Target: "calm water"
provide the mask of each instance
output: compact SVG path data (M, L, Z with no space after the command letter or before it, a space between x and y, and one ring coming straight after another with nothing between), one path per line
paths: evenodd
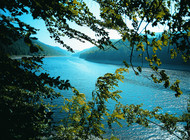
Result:
M181 88L184 93L180 98L176 98L173 92L168 89L163 88L161 85L156 85L151 81L146 78L146 75L150 74L151 70L147 68L143 68L143 76L134 76L134 73L131 71L125 75L124 83L120 83L120 89L124 92L120 94L122 95L121 103L126 104L144 104L143 108L151 109L157 106L163 107L163 112L182 114L182 113L187 111L187 103L188 97L190 93L190 85L189 87L190 79L190 71L184 71L166 70L172 80L179 79L181 80ZM61 79L70 80L71 85L78 89L82 93L84 93L89 101L91 98L91 93L95 88L95 83L97 78L109 72L114 72L117 68L122 67L118 65L104 64L95 63L91 62L75 57L52 57L44 59L44 69L48 71L51 76L61 76ZM135 124L129 127L124 123L122 128L116 125L114 126L115 130L114 135L121 139L138 140L143 140L147 139L154 140L176 139L176 138L161 130L157 127L155 125L151 125L152 127L148 129ZM72 92L68 91L62 91L63 95L68 98L72 96ZM110 102L107 107L111 109L114 107L114 103ZM61 114L57 113L55 118L59 119L63 118ZM56 100L56 104L62 104L62 100ZM108 129L108 134L104 136L109 138L110 134Z

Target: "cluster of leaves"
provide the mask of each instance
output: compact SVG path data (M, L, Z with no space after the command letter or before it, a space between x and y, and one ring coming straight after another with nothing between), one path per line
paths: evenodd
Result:
M142 51L142 57L144 52L148 55L146 59L149 63L150 67L156 73L156 77L154 74L150 75L152 79L155 83L160 83L164 82L164 88L170 87L170 89L176 92L175 96L178 97L182 94L182 92L179 87L180 80L176 80L171 86L170 84L170 80L164 70L159 70L158 68L161 64L161 62L157 55L157 50L161 51L163 47L167 47L170 51L171 59L175 58L177 55L181 54L182 58L185 62L189 61L190 55L190 44L189 39L190 33L190 29L189 25L190 21L188 17L190 14L190 6L187 0L176 1L178 0L169 1L171 0L126 0L124 1L120 0L116 1L114 0L104 1L96 0L100 5L101 13L101 17L104 19L106 27L117 30L121 35L123 41L128 40L132 49L131 52L130 63L136 75L139 75L139 71L141 73L142 69L139 65L136 70L133 66L132 55L135 50L135 46L137 51ZM172 121L167 116L166 118L161 116L157 117L166 125L165 128L170 132L170 128L175 128L172 122L176 122L180 120L179 118L172 118ZM155 36L155 33L148 30L147 26L154 27L158 25L164 25L168 27L168 29L164 31L160 37ZM189 135L189 122L186 115L186 120L187 126L186 126L186 131ZM151 56L148 54L151 47L154 54ZM124 20L128 20L133 21L131 25ZM128 67L129 66L124 60L124 64ZM112 10L112 12L108 13L105 11ZM140 34L144 31L144 35ZM171 11L172 8L175 11ZM143 25L144 22L147 25ZM151 42L150 38L151 36Z
M183 60L186 62L190 59L190 50L189 46L190 44L189 39L190 31L189 22L189 18L187 18L190 14L189 7L190 7L189 3L185 0L178 1L162 0L124 0L126 1L118 0L119 1L111 0L107 1L95 0L100 4L101 16L103 18L104 22L103 26L108 28L117 30L121 35L123 41L128 40L132 49L130 59L130 63L137 76L142 70L140 66L136 70L133 66L133 54L135 50L142 52L141 57L145 52L147 57L146 59L149 63L150 67L154 71L159 74L160 79L156 78L153 74L151 77L155 83L159 83L164 82L165 88L170 86L169 79L163 71L159 71L158 68L162 63L160 59L157 55L157 50L161 51L163 47L168 47L170 51L171 59L175 58L177 55L181 54ZM155 36L155 33L148 30L147 26L154 27L158 25L164 25L168 27L168 29L164 31L160 37ZM177 81L169 87L176 92L175 96L179 97L182 93L178 85L180 83ZM153 53L151 57L149 54L150 48L152 48ZM130 24L127 23L128 20L133 22ZM140 34L144 31L144 35ZM175 11L171 11L172 8ZM112 12L106 12L110 10ZM143 24L146 23L146 25Z
M41 1L35 0L30 1L26 0L6 0L8 1L3 0L0 9L5 12L0 13L0 21L1 37L0 41L6 44L10 44L13 41L19 38L24 37L26 42L30 47L33 53L39 50L38 46L33 45L30 39L30 35L35 34L38 30L23 22L17 17L26 14L31 14L34 19L41 19L45 22L47 29L51 35L50 37L54 39L57 42L61 44L69 50L73 52L72 48L64 43L60 37L66 36L77 39L83 42L88 41L102 49L103 49L103 45L109 45L113 44L109 40L108 33L101 27L98 25L102 22L96 19L90 11L87 6L83 1L71 0L68 1L64 0L54 0L49 2L42 0ZM77 25L82 26L84 25L88 27L99 37L97 40L91 38L87 35L69 26L69 22L75 22ZM11 35L11 40L10 38Z
M50 77L47 73L38 74L42 62L41 58L36 57L28 58L22 58L22 60L13 60L1 54L1 74L2 76L0 80L1 86L1 93L0 98L1 102L1 106L0 110L1 114L1 125L3 132L1 136L3 138L25 139L32 138L40 138L44 136L49 137L50 135L54 135L54 139L86 139L96 137L103 138L101 134L104 134L105 122L111 129L113 123L116 123L122 127L120 120L125 120L128 125L135 123L148 127L150 122L152 123L151 118L155 118L161 121L165 126L162 127L172 133L176 130L176 126L177 122L188 121L189 114L184 114L180 119L166 113L164 114L158 114L158 107L151 111L141 109L142 105L123 105L118 101L121 97L119 94L123 91L115 90L115 87L118 87L118 81L122 81L124 79L123 72L128 72L128 69L123 68L117 69L114 74L108 73L97 79L96 88L92 93L92 100L87 101L84 94L79 92L68 83L68 81L60 80L60 77L54 78ZM55 92L51 87L59 88L60 90L64 90L70 88L73 90L74 96L70 99L65 99L63 105L61 106L62 110L67 115L63 115L66 117L61 120L61 124L54 128L51 124L52 116L52 107L56 107L47 102L47 100L52 100L56 98L63 98L60 94ZM115 109L112 111L107 108L107 104L110 100L114 100L116 102ZM56 130L56 134L52 134L52 130ZM186 137L186 133L184 133L184 137Z
M143 70L140 66L135 69L132 64L132 56L136 46L136 50L147 54L147 60L153 70L157 73L159 77L151 76L155 83L159 83L164 82L164 87L169 87L176 92L176 97L182 94L180 89L178 80L172 85L169 84L169 78L164 71L158 71L158 67L161 63L156 54L158 50L162 50L162 47L170 46L171 58L175 57L178 53L182 53L184 61L188 61L190 57L189 38L190 32L189 19L185 17L190 15L190 6L188 0L173 0L173 5L169 0L94 0L100 4L101 16L103 21L96 19L83 1L71 0L53 0L49 1L41 0L3 0L0 5L0 9L4 11L0 16L0 41L4 44L9 44L13 41L23 37L30 48L30 52L37 52L39 48L33 45L30 39L31 34L35 34L37 30L18 19L17 17L28 13L32 15L34 19L43 19L52 38L72 52L73 50L62 41L61 37L65 35L71 38L75 38L81 41L88 41L100 48L103 49L103 45L109 45L115 48L109 39L108 33L104 30L105 28L118 30L125 42L126 38L130 43L131 51L130 63L137 76ZM116 123L121 126L120 120L125 120L129 125L136 123L148 127L149 123L153 123L152 118L156 119L163 123L161 127L173 134L177 131L183 134L182 138L189 138L189 112L181 116L177 117L167 114L158 114L158 107L151 111L142 109L140 105L123 105L119 102L121 90L114 91L114 87L118 85L118 80L125 78L120 74L128 69L118 69L114 74L108 73L103 76L98 78L95 91L92 92L92 101L86 101L85 96L71 86L68 81L60 80L60 77L52 78L46 73L39 74L40 63L42 63L41 58L36 57L28 58L24 58L20 61L11 59L1 52L0 57L0 65L1 69L0 74L0 99L1 127L2 133L0 137L10 139L19 139L40 138L44 136L48 136L52 134L51 118L52 112L50 107L54 107L44 101L62 98L60 94L55 92L52 88L53 87L63 90L70 88L74 91L74 96L70 99L66 99L61 110L66 112L67 118L62 120L62 124L56 128L58 133L54 137L57 139L86 139L90 137L97 137L101 138L104 133L104 118L110 128L112 128L112 123ZM99 37L97 40L91 38L87 35L70 27L68 22L75 22L77 25L89 27ZM160 25L167 25L169 29L164 31L160 38L156 38L153 32L147 30L147 25L155 26ZM116 101L115 109L112 111L108 110L106 104L110 100ZM179 122L186 122L185 130L180 130L175 126ZM132 28L130 28L125 21L127 18L132 21ZM148 48L151 48L155 54L149 57ZM172 14L169 7L174 6L175 11ZM144 21L146 24L142 30L141 26ZM147 40L152 35L152 41ZM144 31L145 35L139 34ZM130 66L125 62L126 67ZM7 13L11 13L9 17Z
M157 50L161 51L163 47L167 47L170 51L171 59L175 58L177 55L181 54L182 58L185 62L189 61L190 55L189 41L190 31L189 23L190 21L188 17L190 14L190 6L187 0L176 1L178 0L169 1L171 0L124 0L108 0L106 1L96 0L100 5L100 15L104 21L103 26L110 29L114 29L118 31L121 35L123 41L128 40L130 43L131 50L130 63L136 75L142 72L142 69L139 65L136 70L133 66L133 62L132 57L135 50L142 52L141 57L145 52L147 55L146 59L149 63L150 67L156 73L156 77L154 74L150 75L150 76L155 83L163 83L164 87L166 88L170 87L170 89L176 92L175 96L178 97L182 94L182 92L179 87L180 80L176 80L171 86L170 84L170 80L164 70L159 70L158 68L162 63L157 55ZM148 30L147 26L154 27L158 25L164 25L168 27L162 34L159 38L155 35L155 33ZM150 57L149 52L151 47L154 54ZM129 66L124 60L125 67L129 67ZM167 121L172 124L169 118L165 117L169 120ZM128 20L133 22L131 24L127 22ZM189 127L189 123L186 119L187 123L187 127ZM161 119L166 125L166 121ZM189 128L185 130L189 133ZM172 119L178 121L178 118ZM144 31L144 35L140 34ZM143 25L144 22L147 25Z
M92 100L88 101L86 100L85 95L74 88L73 89L74 96L70 99L65 99L63 106L61 106L62 110L66 115L61 121L59 126L56 128L58 132L55 138L58 139L85 139L98 138L102 138L103 134L105 134L105 127L107 126L114 131L112 124L117 123L121 128L124 120L129 126L135 123L149 128L149 124L152 123L158 126L174 135L180 139L184 139L188 138L188 134L182 129L179 129L176 125L180 122L188 122L189 120L189 113L183 115L178 117L167 113L159 113L160 107L155 107L152 111L148 110L142 108L142 104L140 105L128 104L124 105L119 102L119 98L123 98L119 95L122 91L114 89L118 86L118 81L122 81L124 79L123 72L128 72L128 69L123 68L119 68L113 73L108 73L103 76L98 78L96 84L96 89L92 93ZM107 105L111 100L115 101L115 106L113 110L108 110ZM176 135L176 132L180 132L182 137ZM155 123L155 119L164 124ZM117 138L112 135L111 139ZM188 123L187 128L189 124Z
M51 87L57 87L61 89L67 89L71 87L68 81L64 81L59 79L59 77L55 78L49 77L48 73L44 73L38 74L42 63L42 58L38 57L24 58L21 60L13 60L9 58L5 55L1 53L0 62L1 71L0 72L1 77L0 78L0 106L1 120L0 118L1 124L1 139L20 139L39 138L43 136L50 136L51 121L53 112L51 111L52 105L45 102L48 100L52 100L61 96L60 93L56 93Z

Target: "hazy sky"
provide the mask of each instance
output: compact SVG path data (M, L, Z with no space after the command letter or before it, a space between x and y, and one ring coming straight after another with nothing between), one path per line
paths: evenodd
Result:
M29 24L37 29L39 29L41 30L37 32L37 35L33 35L36 37L42 42L46 44L54 46L58 46L61 47L61 45L60 44L55 42L54 40L49 37L50 35L46 28L45 24L43 20L33 20L32 16L30 15L26 15L26 14L19 18L20 19L28 24ZM64 42L64 43L70 46L75 50L81 50L92 47L94 45L90 43L86 41L87 42L83 43L75 39L69 39L68 37L64 37L62 38ZM91 0L85 0L91 11L92 12L93 12L96 17L99 17L99 8L98 4L94 2ZM77 24L71 23L70 22L70 26L76 28L77 26L77 30L78 30L89 35L89 36L94 38L95 37L92 31L86 27L80 27L75 25ZM120 37L118 33L115 31L111 30L109 31L110 35L110 38L113 39L119 39Z
M61 45L60 44L55 42L54 40L49 37L50 35L45 26L45 24L43 20L33 20L32 16L30 15L23 15L20 19L25 22L38 29L40 29L40 31L38 31L37 35L35 35L40 41L46 44L54 46L58 46L61 47ZM91 43L87 42L83 43L74 39L69 39L68 37L64 37L63 39L64 43L70 46L75 50L81 50L92 47L93 46ZM99 5L93 1L91 0L85 0L85 1L89 7L89 8L94 14L97 18L101 18L99 16ZM83 32L84 33L88 34L91 37L95 37L90 29L89 29L85 27L81 27L74 25L76 24L71 23L70 25L72 28L72 26L76 28L76 26L78 30ZM117 32L113 30L109 30L109 34L111 39L119 39L120 37L120 36ZM159 27L159 26L153 29L151 29L149 26L149 29L154 30L156 32L162 32L164 27ZM130 25L130 21L128 21L126 20L128 26ZM144 27L146 23L144 23L141 25L143 26L143 24L144 24Z

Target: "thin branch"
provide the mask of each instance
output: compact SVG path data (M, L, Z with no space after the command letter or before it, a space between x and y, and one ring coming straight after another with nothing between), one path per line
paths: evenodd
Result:
M132 48L130 58L130 63L132 68L134 72L136 72L132 63L132 59L134 48L134 44L132 44Z
M137 31L138 31L144 19L144 17L143 17L137 29Z
M148 119L145 119L148 121L153 124L158 126L165 130L166 130L170 133L178 138L178 139L183 140L182 138L181 138L173 132L170 131L164 127Z
M143 28L139 34L140 34L146 29L150 22L148 22L144 28Z

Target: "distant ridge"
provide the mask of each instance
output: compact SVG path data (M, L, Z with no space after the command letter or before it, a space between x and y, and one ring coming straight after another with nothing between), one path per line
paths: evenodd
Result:
M70 55L70 53L69 52L58 47L51 46L41 42L38 40L32 40L33 44L38 46L39 47L39 51L36 53L32 53L30 52L30 48L24 41L24 39L20 39L18 40L11 45L7 46L5 46L0 43L1 47L0 49L5 53L9 54L11 56L23 55L23 56L27 55L34 56L63 56Z
M90 61L101 63L118 64L123 64L123 60L124 60L128 63L130 63L131 49L129 41L126 40L124 43L121 39L116 40L116 39L110 41L112 41L112 42L118 50L115 49L110 47L111 46L105 46L105 50L101 50L98 48L97 47L93 47L89 49L82 52L79 52L79 57L84 59ZM173 59L171 59L170 54L170 50L169 52L168 47L163 47L161 51L159 50L158 49L156 55L157 53L158 58L160 58L162 62L161 68L177 69L186 70L190 71L190 61L189 61L186 63L183 61L180 54L175 58ZM148 62L144 59L142 59L139 55L141 51L136 51L136 49L135 49L132 56L133 64L135 66L143 66L147 67L148 66ZM153 55L153 52L151 47L149 50L149 56ZM145 52L143 55L143 58L147 57L147 55Z

